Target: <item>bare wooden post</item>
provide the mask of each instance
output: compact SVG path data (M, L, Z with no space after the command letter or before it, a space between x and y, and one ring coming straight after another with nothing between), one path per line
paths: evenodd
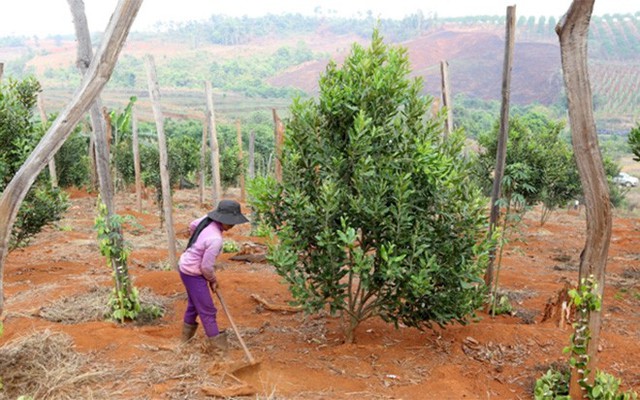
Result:
M142 213L142 190L141 167L139 148L138 128L136 110L135 105L131 109L132 131L132 146L134 161L135 186L136 194L136 202L139 213Z
M89 125L87 129L89 133L89 143L88 152L90 164L90 176L91 188L94 189L98 188L99 185L98 180L97 166L96 153L96 135L94 130Z
M249 146L249 150L248 173L249 179L254 179L255 177L255 131L251 131L250 135Z
M218 203L222 196L219 157L219 149L217 137L217 132L215 118L213 99L212 89L210 81L205 81L205 90L207 101L207 107L209 119L209 126L211 137L210 136L211 155L213 190L213 195L212 199L214 208Z
M8 251L8 244L12 228L21 203L38 175L52 156L56 153L71 133L82 116L89 108L101 91L109 79L128 34L130 28L142 3L142 0L120 0L104 33L104 39L96 54L95 62L92 62L79 88L65 109L61 112L28 158L12 179L3 192L0 198L0 315L2 315L4 305L3 282L4 265Z
M609 190L601 156L593 113L593 102L588 69L588 59L587 54L589 26L595 0L574 0L556 27L560 42L562 67L568 102L568 107L573 146L581 182L584 192L587 228L585 245L581 254L579 268L579 284L586 278L592 277L597 287L597 293L601 299L604 292L606 265L612 230L612 220ZM590 338L587 349L588 359L589 381L593 382L593 376L597 366L597 352L601 327L601 311L590 311L587 327ZM571 373L570 392L572 399L583 398L584 394L579 384L580 372L574 368Z
M37 99L37 103L43 127L47 127L48 123L48 117L45 110L44 103L43 99L41 94L38 94ZM53 188L58 188L57 170L56 172L55 158L51 158L48 164L49 172L50 174L51 184Z
M241 166L239 179L240 189L240 201L243 202L245 201L245 173L243 153L243 148L242 135L241 124L240 120L237 120L236 123L237 136L238 150L238 160Z
M449 74L448 71L448 61L441 61L440 65L441 69L442 89L442 105L445 109L446 113L445 130L445 138L453 132L453 121L452 104L450 96Z
M513 58L515 35L515 6L507 6L506 32L505 49L503 72L501 114L499 135L498 142L491 203L489 235L492 235L498 223L500 212L500 208L498 201L501 195L501 186L504 173L506 158L506 151L509 127L509 115L510 87ZM490 290L493 283L493 265L496 248L491 251L490 259L485 276L485 283Z
M110 149L113 136L113 127L110 114L107 108L103 107L101 111L104 121L106 144L106 153L110 159L111 151ZM115 196L118 190L117 179L117 169L114 164L115 164L112 159L109 164L110 177L111 181L112 179L111 186L113 190L113 195Z
M281 157L282 147L284 135L284 126L282 122L278 116L275 108L272 109L274 122L275 149L275 176L277 181L280 182L282 181L282 174Z
M199 183L199 204L204 205L205 180L206 172L205 174L206 166L206 149L207 145L208 125L208 115L205 111L205 118L203 122L202 139L200 157Z
M172 209L172 202L170 182L168 167L168 158L167 147L163 124L163 116L160 104L160 95L154 59L151 55L147 55L146 62L149 91L150 96L157 129L160 160L160 167L163 207L167 237L169 257L169 262L172 267L177 270L178 266L176 252L175 236L173 224Z

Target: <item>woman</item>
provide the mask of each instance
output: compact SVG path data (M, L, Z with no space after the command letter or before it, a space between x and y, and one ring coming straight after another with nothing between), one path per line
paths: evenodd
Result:
M210 290L215 292L217 285L214 265L217 256L221 253L223 245L223 232L232 228L236 225L248 222L248 220L241 212L240 204L232 200L221 200L218 205L217 209L198 219L191 222L189 227L191 235L185 251L180 257L179 266L179 272L188 296L188 303L183 320L182 342L186 343L195 335L197 327L196 317L199 316L207 337L205 349L210 354L222 356L227 348L227 339L225 334L220 332L216 320L217 310L213 302Z

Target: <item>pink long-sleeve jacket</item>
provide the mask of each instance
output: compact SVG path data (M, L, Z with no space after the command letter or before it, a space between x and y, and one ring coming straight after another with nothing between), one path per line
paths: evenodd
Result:
M218 222L212 221L200 234L195 242L181 256L179 262L179 269L183 274L195 276L202 275L208 282L216 282L214 265L216 258L220 253L223 245L222 228ZM192 235L198 225L205 217L203 217L191 222L189 228Z

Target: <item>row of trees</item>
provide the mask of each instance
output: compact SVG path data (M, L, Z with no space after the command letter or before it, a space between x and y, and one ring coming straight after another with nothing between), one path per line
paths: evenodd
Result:
M562 134L564 125L551 119L540 111L529 111L522 114L515 113L511 120L509 152L507 161L505 202L513 206L513 211L526 211L530 206L541 203L546 211L551 211L566 204L569 200L580 197L581 189L573 155L568 141ZM47 127L32 114L39 85L33 77L22 81L8 80L4 87L6 92L2 99L14 101L19 92L23 103L20 108L7 104L4 109L12 113L21 112L23 117L7 116L3 121L22 121L21 129L30 134L15 136L7 124L4 129L8 143L13 144L3 150L3 181L7 181L24 161ZM165 120L171 181L173 188L184 182L196 182L199 169L202 120L169 119ZM55 156L59 185L63 188L73 186L80 187L92 185L92 174L89 156L89 123L85 122L79 125ZM112 124L111 157L117 186L120 190L134 183L134 172L131 123L129 118L132 103L121 110L111 110L109 120ZM29 236L37 232L47 219L32 210L49 213L51 222L61 215L64 194L51 189L46 171L35 186L26 202L40 198L43 204L33 206L30 212L23 212L41 222L37 224L24 216L16 227L26 232L15 231L15 245L26 244ZM246 155L249 145L248 131L254 132L257 175L267 175L273 170L274 156L273 123L268 111L252 113L243 123L243 150ZM486 122L480 124L477 142L481 150L473 160L471 172L486 194L490 193L492 171L495 164L498 125L485 111ZM243 165L239 164L236 125L222 122L217 127L220 142L221 178L223 187L235 186L241 170L247 168L246 159ZM144 121L139 123L140 151L143 184L160 192L159 155L154 124ZM622 205L623 194L616 185L611 184L613 205ZM619 171L619 166L606 157L607 176L614 177ZM467 116L462 118L463 127L475 119ZM54 195L59 197L61 201L52 201ZM210 156L205 157L209 169Z
M281 98L290 97L298 91L293 88L279 88L268 84L267 79L292 66L299 65L305 62L325 57L326 55L314 54L303 41L293 46L280 47L271 54L221 61L206 53L196 53L184 58L174 58L163 63L158 66L158 77L166 87L177 88L200 88L204 80L211 81L213 87L221 90L230 91L243 94L248 97ZM130 55L125 55L119 60L110 83L110 87L133 89L145 88L146 84L144 65L144 59ZM66 69L46 69L45 77L54 79L60 83L67 81Z

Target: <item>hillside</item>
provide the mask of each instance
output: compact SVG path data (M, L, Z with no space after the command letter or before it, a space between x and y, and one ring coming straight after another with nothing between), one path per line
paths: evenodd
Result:
M459 93L487 100L496 100L500 98L504 44L502 33L494 29L488 30L441 29L414 39L399 44L407 48L414 76L419 76L424 79L426 92L438 97L440 90L440 60L449 61L450 79L454 96ZM519 41L516 45L512 83L512 102L522 105L537 102L547 105L560 101L561 85L559 46L555 44ZM290 69L268 81L275 86L293 85L313 94L318 90L317 81L328 60L317 60ZM332 59L341 62L346 52L334 53Z
M168 109L177 115L193 117L193 104L189 99L202 93L202 81L210 80L220 95L221 106L237 116L248 110L284 108L296 93L316 95L318 78L330 60L342 61L354 43L367 44L375 21L366 19L349 21L306 18L297 15L242 19L213 16L208 23L187 25L163 32L131 35L105 94L107 105L120 106L133 92L144 101L147 89L143 58L147 54L154 54ZM420 20L382 21L381 30L386 40L407 48L414 75L424 78L426 92L436 97L440 95L440 61L448 60L452 94L487 100L500 100L504 44L504 17L485 17L449 20L425 19ZM640 119L640 15L593 17L589 48L592 84L599 131L624 133ZM564 101L558 41L553 30L556 18L534 20L520 16L517 27L511 98L514 105L540 104L563 107ZM79 81L74 65L75 43L72 38L0 40L0 62L8 63L4 74L22 75L33 72L43 84L46 97L54 109L62 106ZM230 31L222 29L230 23L235 28ZM143 117L152 113L143 111Z

